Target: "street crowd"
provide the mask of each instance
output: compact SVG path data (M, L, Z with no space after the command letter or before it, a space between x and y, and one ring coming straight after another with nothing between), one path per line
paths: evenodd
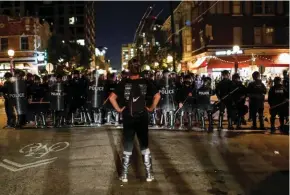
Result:
M161 126L170 129L190 129L198 124L203 130L211 132L214 129L213 114L219 113L217 129L223 129L223 122L225 111L226 110L228 130L242 129L242 125L246 123L245 115L249 112L249 120L252 121L252 129L257 129L257 117L259 120L259 129L265 129L264 122L264 106L265 96L268 92L268 102L270 106L270 114L271 132L275 132L275 123L276 115L279 115L280 129L282 132L285 128L284 123L288 122L289 114L289 76L287 70L283 71L283 78L275 77L268 91L261 80L261 76L259 72L252 73L252 81L245 86L241 81L240 77L237 73L232 75L226 70L221 72L221 79L215 80L205 76L201 77L199 75L191 73L186 74L184 73L179 74L166 70L157 72L145 71L141 72L141 77L149 81L159 90L161 98L156 109L149 113L149 121L152 126ZM67 76L57 74L43 76L42 78L37 75L27 74L20 70L14 70L14 76L9 71L5 75L5 81L3 86L1 86L1 91L5 99L5 109L7 117L7 128L14 127L22 127L28 123L32 123L38 126L47 126L50 124L56 127L79 124L92 125L114 124L119 125L122 121L122 113L117 113L109 100L110 93L114 91L118 83L129 77L129 72L123 71L118 75L114 73L105 75L94 71L90 73L82 74L76 70ZM211 99L213 95L217 95L218 101L212 104ZM147 104L151 104L152 98L146 98ZM124 104L122 99L118 100L120 105ZM247 97L249 101L249 108L246 104Z

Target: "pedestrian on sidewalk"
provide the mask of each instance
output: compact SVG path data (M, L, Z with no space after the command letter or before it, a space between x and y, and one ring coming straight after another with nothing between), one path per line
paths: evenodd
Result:
M141 79L139 74L141 73L141 66L137 59L132 58L129 62L128 67L130 74L129 79L124 79L117 85L115 90L111 94L109 98L110 101L115 110L123 115L123 146L122 169L122 173L120 179L123 182L128 182L128 169L130 164L130 160L132 153L135 134L137 134L143 161L145 167L146 173L146 181L150 182L154 179L152 169L152 160L150 151L148 145L148 112L152 112L156 107L160 99L160 95L156 87L152 83L145 79ZM153 97L152 105L146 105L146 99L149 97ZM121 108L117 102L117 99L120 100L121 104L126 106Z

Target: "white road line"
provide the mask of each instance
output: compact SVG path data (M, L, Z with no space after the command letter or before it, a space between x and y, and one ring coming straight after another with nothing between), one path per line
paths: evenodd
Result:
M24 167L38 164L50 161L53 161L57 159L57 157L52 158L43 160L41 160L37 161L32 163L22 164L17 163L9 160L8 159L4 159L3 162L5 162L9 164L13 165L20 168Z
M27 169L34 167L37 167L43 165L48 164L54 161L49 161L47 162L41 163L28 166L20 168L15 168L11 166L9 166L3 163L0 163L0 167L2 167L9 170L13 172L15 172Z

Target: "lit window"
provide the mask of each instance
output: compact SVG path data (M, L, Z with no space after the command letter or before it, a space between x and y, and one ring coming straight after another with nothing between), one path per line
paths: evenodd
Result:
M75 24L76 20L76 18L75 17L71 17L70 19L69 17L69 24L71 25Z
M265 44L272 44L273 42L273 37L274 29L272 27L268 27L267 29L266 27L265 38Z
M80 39L76 41L78 42L77 43L83 46L85 45L85 43L84 39Z
M233 4L232 3L233 6L232 8L233 14L241 14L241 2L239 1L234 1L232 2Z

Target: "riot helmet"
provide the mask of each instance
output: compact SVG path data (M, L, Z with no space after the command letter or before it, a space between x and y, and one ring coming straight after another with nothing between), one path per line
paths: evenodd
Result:
M232 75L232 81L236 81L234 82L239 81L240 81L240 77L238 73L236 73Z
M10 79L13 75L9 72L7 72L4 74L4 78L7 80Z
M185 86L191 86L193 82L191 76L189 75L187 75L184 77L184 81L183 82Z
M281 84L282 79L279 77L275 77L274 80L274 85L278 85Z
M128 63L128 68L131 75L139 75L141 71L141 66L139 62L136 58L132 58Z
M228 70L223 70L221 73L222 79L229 79L230 74Z
M255 81L259 79L260 79L260 73L258 71L254 71L256 72L253 72L252 77L254 81L255 79Z
M211 78L209 77L204 77L203 80L203 85L207 87L210 87L211 85Z

